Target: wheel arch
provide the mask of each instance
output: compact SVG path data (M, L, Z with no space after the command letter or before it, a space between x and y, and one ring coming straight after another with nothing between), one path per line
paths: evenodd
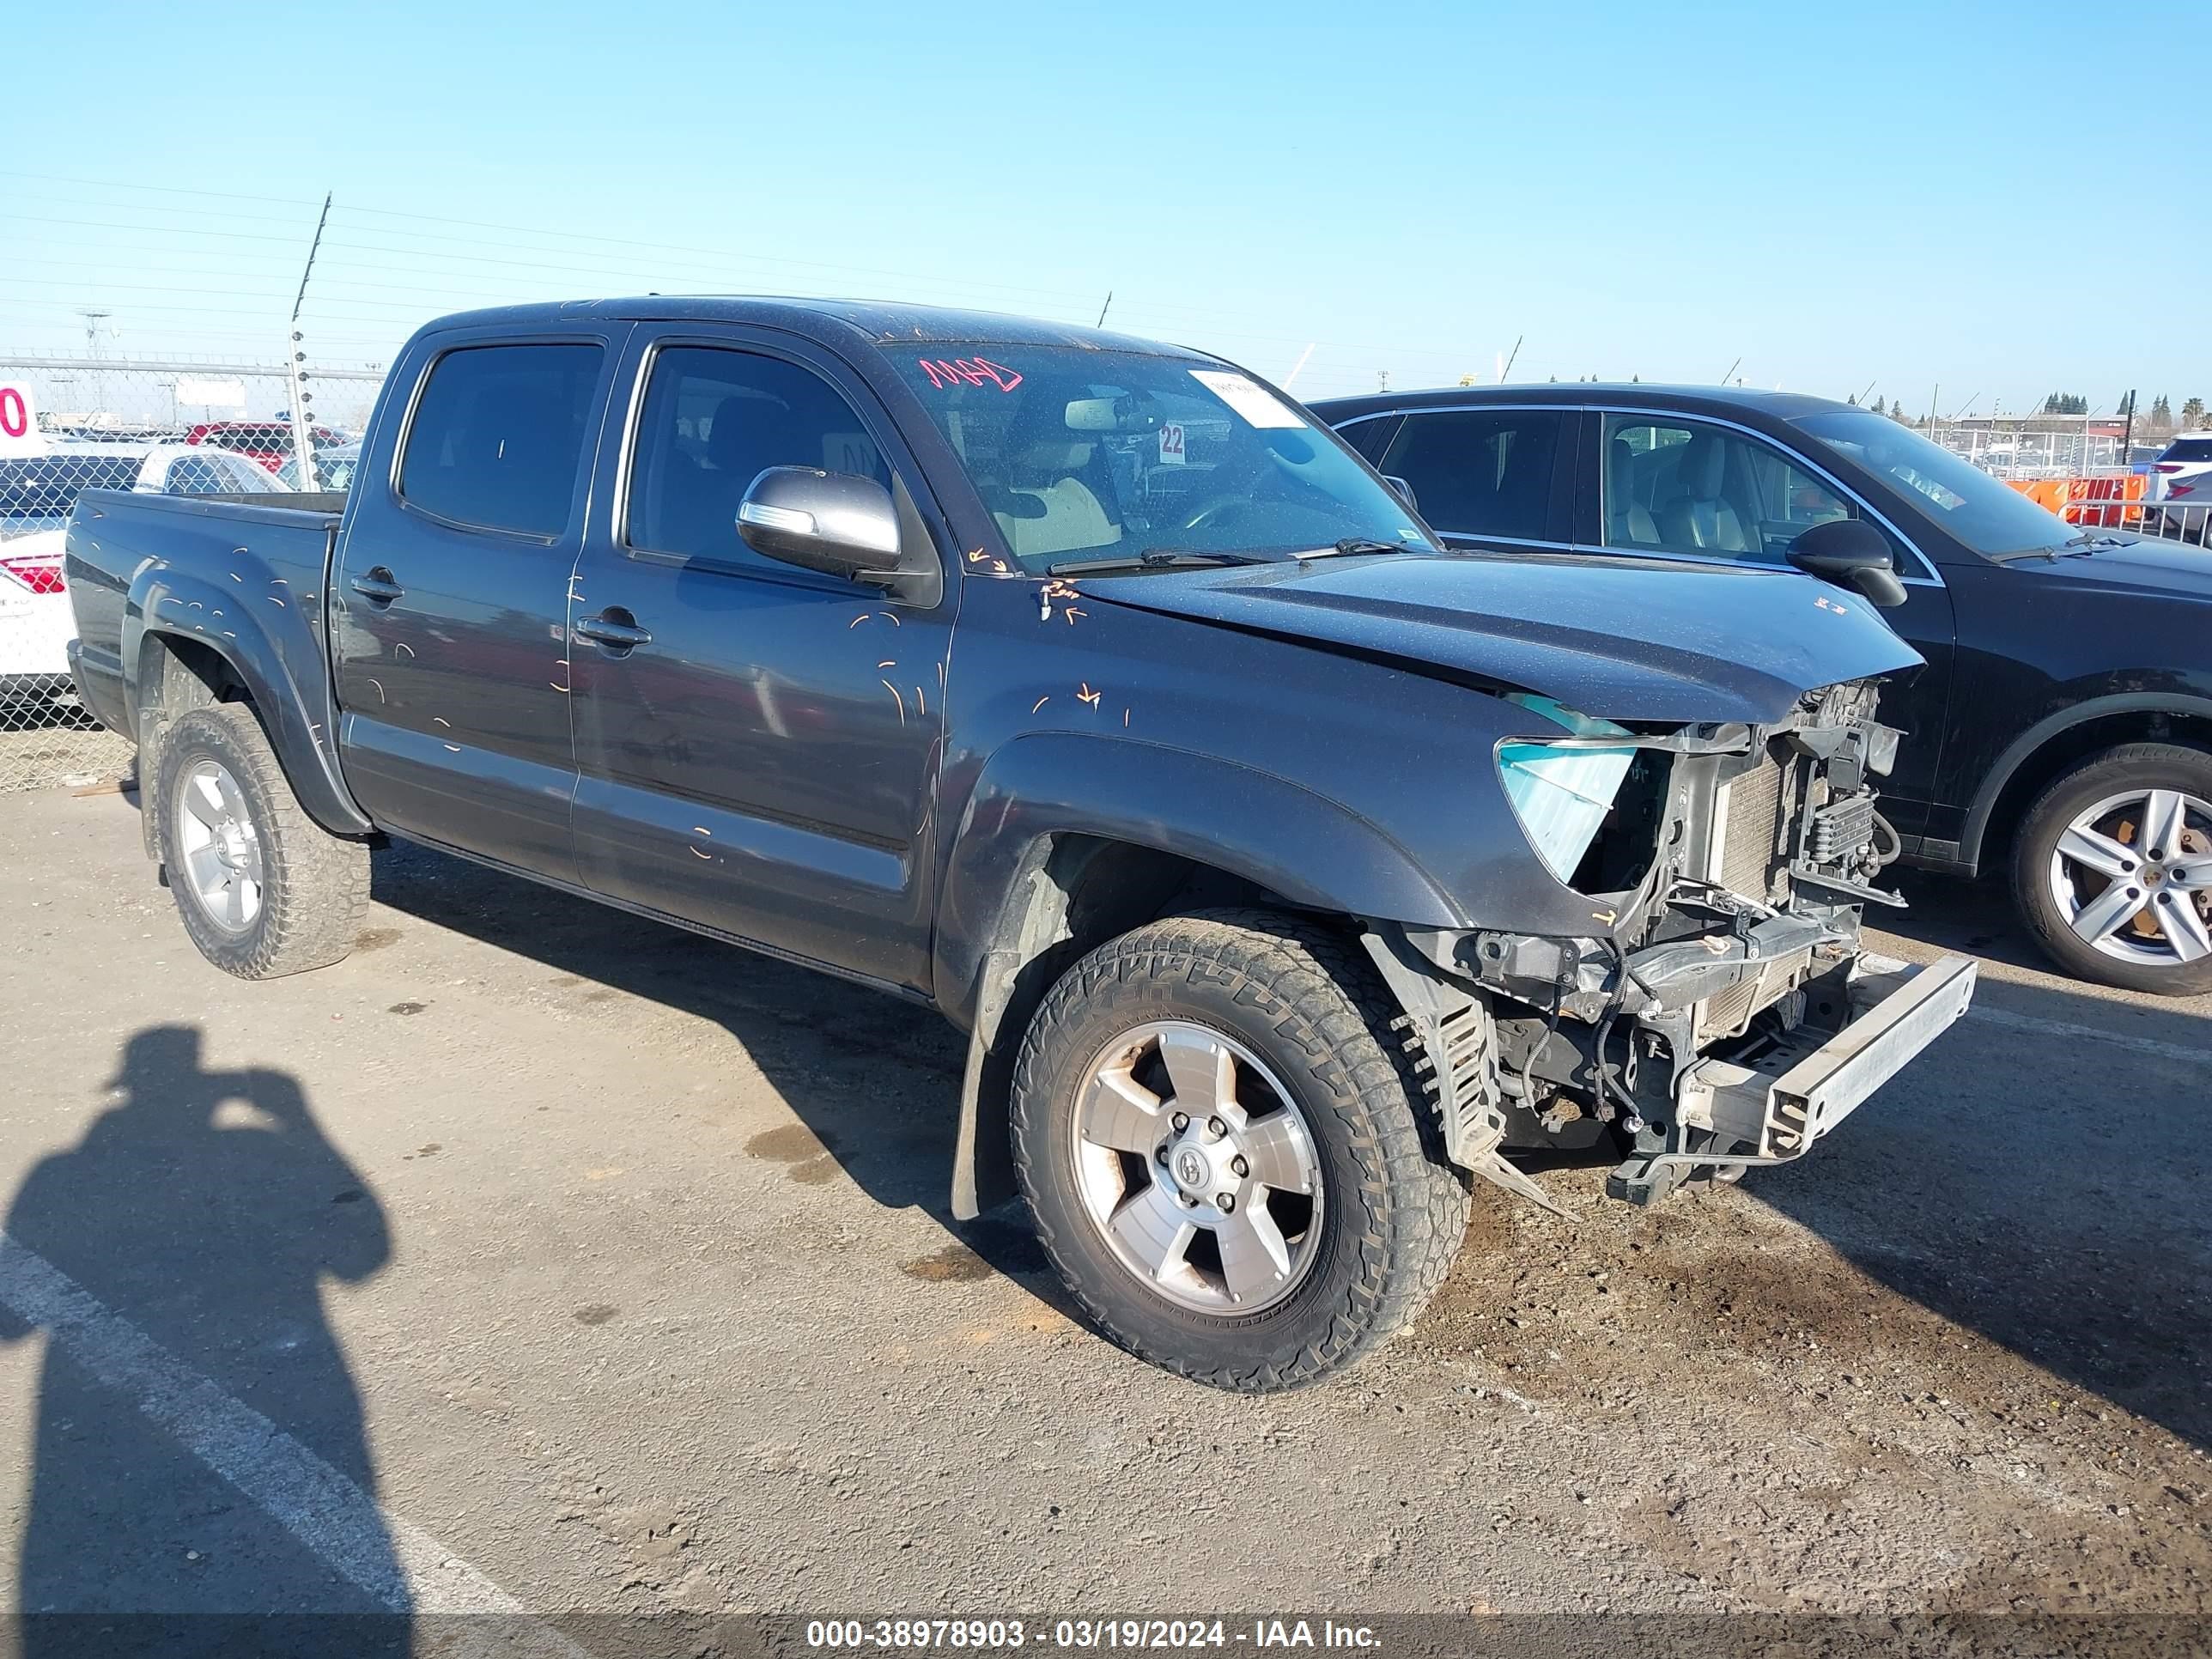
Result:
M2038 794L2063 771L2094 755L2132 741L2179 742L2212 752L2212 699L2169 692L2124 692L2094 697L2045 718L2013 741L1984 778L1962 831L1959 857L1969 873L1978 872L1984 859L2005 850L2013 830Z
M200 627L185 630L164 621L144 623L126 660L131 693L130 716L143 756L150 756L161 723L192 708L238 701L249 706L264 729L290 787L312 819L331 834L356 836L368 835L374 827L354 803L336 768L336 744L323 725L311 716L305 695L269 664L277 660L270 643L240 617L243 626L220 641ZM168 609L192 609L173 588L162 595Z
M969 1218L1012 1191L1005 1116L1013 1054L1030 1012L1070 963L1100 942L1161 916L1207 905L1245 904L1354 922L1375 916L1426 927L1462 927L1464 920L1400 844L1341 805L1275 775L1166 745L1046 732L1017 738L993 755L970 793L945 861L933 969L939 1007L971 1033L952 1182L955 1215Z

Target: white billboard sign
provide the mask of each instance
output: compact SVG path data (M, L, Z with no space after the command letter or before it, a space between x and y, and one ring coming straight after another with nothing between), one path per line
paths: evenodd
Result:
M175 401L179 405L243 410L246 405L246 395L243 381L236 379L209 379L180 377L175 384Z

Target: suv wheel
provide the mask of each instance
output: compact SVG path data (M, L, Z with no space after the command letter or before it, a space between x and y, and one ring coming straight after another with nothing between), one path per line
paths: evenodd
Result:
M1357 946L1274 912L1231 911L1161 921L1099 947L1074 965L1047 996L1026 1036L1015 1073L1012 1109L1016 1169L1046 1249L1073 1295L1107 1335L1142 1358L1210 1385L1254 1392L1298 1387L1351 1363L1409 1322L1443 1277L1465 1232L1468 1187L1430 1146L1430 1112L1390 1030L1395 1007Z
M2014 875L2016 898L2032 932L2049 955L2077 975L2126 988L2160 994L2192 995L2212 990L2212 754L2174 744L2124 744L2094 758L2054 781L2031 809L2016 840Z
M167 725L161 733L155 788L144 806L155 814L161 857L186 931L204 957L226 971L247 980L272 978L335 963L348 954L368 899L369 864L366 844L330 835L307 817L295 797L252 709L234 702L191 710Z

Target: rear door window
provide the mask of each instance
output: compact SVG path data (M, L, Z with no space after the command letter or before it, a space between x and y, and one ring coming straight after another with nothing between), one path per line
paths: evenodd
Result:
M1421 515L1443 535L1530 541L1552 540L1555 471L1570 411L1547 409L1412 411L1375 465L1381 474L1404 478L1413 488Z
M399 491L408 504L458 526L550 538L568 526L604 354L599 343L520 343L457 348L437 359L418 400L403 453Z

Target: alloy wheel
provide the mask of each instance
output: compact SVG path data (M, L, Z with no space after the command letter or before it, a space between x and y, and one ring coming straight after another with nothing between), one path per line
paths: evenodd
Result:
M202 758L185 770L178 786L176 823L185 887L209 920L228 933L242 933L251 927L261 911L265 892L263 848L235 777L220 761Z
M1159 1295L1190 1311L1239 1316L1258 1311L1288 1297L1306 1277L1318 1252L1324 1195L1314 1138L1288 1090L1249 1049L1218 1031L1185 1020L1151 1022L1127 1031L1091 1060L1078 1091L1073 1148L1076 1183L1085 1211L1121 1267Z
M2049 890L2061 915L2081 942L2117 960L2151 967L2192 963L2212 957L2212 803L2180 790L2139 787L2107 796L2076 814L2059 836L2048 864Z

